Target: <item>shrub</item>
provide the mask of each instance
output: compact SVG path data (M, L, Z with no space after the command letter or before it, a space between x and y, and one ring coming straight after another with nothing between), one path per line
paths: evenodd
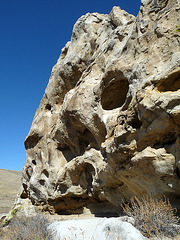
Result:
M26 216L20 217L14 217L10 222L5 234L5 238L3 239L10 240L50 240L52 239L52 235L51 234L48 230L48 226L50 223L46 217L40 214L34 217L24 217Z
M173 209L169 201L169 200L164 197L164 200L159 201L147 196L142 198L142 200L139 199L135 196L130 199L130 204L126 204L124 203L121 205L123 209L124 212L129 216L134 218L135 220L135 227L140 230L143 235L147 237L159 236L162 235L168 237L174 237L178 235L180 229L178 224L180 219L179 217L175 215L177 211L174 207Z
M174 32L176 33L180 32L180 23Z
M5 226L8 225L8 224L10 221L16 214L21 208L20 206L17 206L11 210L10 211L7 215L3 221L3 225Z

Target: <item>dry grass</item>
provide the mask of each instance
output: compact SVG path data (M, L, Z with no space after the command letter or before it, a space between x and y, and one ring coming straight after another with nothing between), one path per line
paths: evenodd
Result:
M4 232L1 224L0 226L0 239L3 239Z
M50 223L46 217L42 215L38 215L34 217L14 217L10 222L8 226L4 229L0 226L0 239L9 240L53 240L52 235L48 230L48 226Z
M3 213L8 213L11 209L13 205L18 191L21 185L21 172L19 171L14 171L10 170L0 169L0 214Z
M172 208L172 207L169 201L165 197L164 200L159 201L154 199L150 197L143 197L142 200L138 199L135 195L135 197L131 198L130 204L127 204L123 203L122 206L124 212L129 216L133 217L135 220L135 227L140 230L143 235L149 238L154 236L158 237L159 236L163 236L173 238L178 236L179 234L180 227L178 224L180 219L179 217L175 215L177 211L176 209Z

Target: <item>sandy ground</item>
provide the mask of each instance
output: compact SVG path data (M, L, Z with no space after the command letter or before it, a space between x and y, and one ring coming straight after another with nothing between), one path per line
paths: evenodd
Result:
M3 213L8 213L11 208L12 207L18 191L20 187L21 183L21 171L16 171L10 170L0 169L0 214Z

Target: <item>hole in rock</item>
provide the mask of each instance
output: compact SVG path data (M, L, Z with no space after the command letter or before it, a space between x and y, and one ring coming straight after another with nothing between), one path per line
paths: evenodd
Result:
M26 151L27 150L33 148L34 148L42 137L40 136L36 133L35 134L28 136L24 143Z
M99 146L95 138L91 132L87 129L86 129L82 131L83 132L78 131L78 140L77 147L79 151L76 152L76 153L67 145L60 143L58 144L57 149L58 150L62 153L67 162L69 162L74 158L80 155L84 154L84 152L90 150L92 148L99 150Z
M42 172L42 174L43 174L48 178L49 178L49 174L47 170L45 168Z
M174 72L176 73L172 73L170 76L169 75L167 79L163 80L163 82L158 86L158 90L161 92L172 91L176 91L180 89L180 73L178 72Z
M32 162L35 166L36 165L36 161L34 160L32 160Z
M28 198L28 194L24 192L23 192L20 197L22 198L20 199L24 199Z
M122 54L126 52L127 50L127 46L125 45L122 50Z
M57 211L57 214L60 215L68 215L77 214L75 215L79 214L83 214L83 209L82 205L85 205L80 203L78 205L77 202L79 202L83 201L83 202L85 201L81 199L83 198L79 198L77 199L76 197L76 203L75 203L77 207L74 209L61 210ZM74 201L74 200L75 199L71 198L66 200L67 202L71 202L71 200Z
M142 123L139 119L137 114L135 114L131 120L130 118L130 122L128 122L133 128L138 129L142 126Z
M27 185L23 183L23 187L26 192L27 190Z
M27 174L28 179L30 179L33 172L33 170L31 166L29 166L26 171L26 176Z
M60 184L57 186L57 190L61 192L61 194L67 193L66 192L68 188L65 184Z
M64 159L65 158L67 162L71 161L72 159L76 157L76 156L69 147L70 146L64 145L66 146L61 147L63 146L58 146L57 150L62 151L60 152L64 155Z
M24 190L22 192L20 197L23 199L24 199L28 198L27 187L27 185L23 183L23 188Z
M99 146L95 138L91 132L87 129L85 129L85 131L81 134L80 135L79 139L81 151L81 155L82 154L87 150L92 149L90 148L94 148L98 150L99 150Z
M84 189L88 189L86 190L90 191L92 187L93 177L91 176L95 175L95 171L94 167L90 164L89 163L85 163L84 166L84 170L81 172L80 177L80 186Z
M45 184L45 180L41 180L43 179L39 180L39 182L43 187Z
M101 101L102 107L105 110L111 110L122 106L125 102L127 93L128 93L129 87L128 81L126 78L120 79L122 78L118 79L116 77L110 81L104 89L102 95Z
M133 120L132 125L133 128L138 129L142 126L142 122L137 118Z
M48 104L45 106L45 109L50 111L52 107L50 106L52 105Z

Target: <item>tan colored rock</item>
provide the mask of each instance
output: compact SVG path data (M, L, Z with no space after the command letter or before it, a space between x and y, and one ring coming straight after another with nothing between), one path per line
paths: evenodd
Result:
M110 210L115 212L123 200L127 200L134 195L142 196L146 194L161 197L165 194L174 199L180 195L180 88L180 33L174 31L179 24L178 15L180 11L180 5L178 0L172 0L157 6L151 0L147 1L143 0L137 18L125 12L118 7L114 7L109 15L95 13L82 16L75 24L71 39L62 50L60 58L54 67L47 87L44 96L36 113L29 133L25 141L27 157L23 172L23 191L22 196L30 198L33 204L42 205L44 209L53 212L71 211L85 207L93 211L92 205L101 202L108 204ZM94 214L98 213L96 208Z

